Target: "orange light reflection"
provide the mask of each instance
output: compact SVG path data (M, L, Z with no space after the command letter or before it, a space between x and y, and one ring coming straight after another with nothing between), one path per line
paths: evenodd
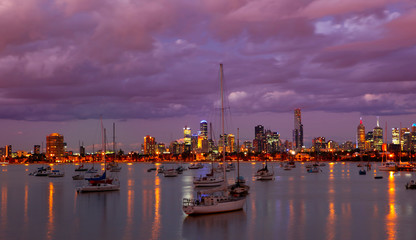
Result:
M157 176L155 179L155 203L154 220L152 226L152 239L158 239L160 238L161 218L160 213L161 195L160 182L160 178Z
M394 172L390 172L389 174L388 183L388 191L389 211L387 215L386 216L386 227L387 239L389 240L393 240L397 239L397 215L395 207L395 189Z

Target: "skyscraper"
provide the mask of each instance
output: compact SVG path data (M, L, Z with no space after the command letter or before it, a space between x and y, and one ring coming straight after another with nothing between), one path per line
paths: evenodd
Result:
M360 118L360 123L357 128L357 146L361 152L362 151L365 150L365 139L366 135L365 132L365 128L363 124L362 118Z
M373 130L373 141L374 147L377 151L381 151L382 150L383 138L383 129L380 127L379 122L379 117L377 117L377 125Z
M191 151L191 147L192 143L191 144L192 139L191 132L191 128L190 128L186 126L183 128L184 136L185 152L187 152Z
M299 108L294 110L294 121L293 140L293 146L295 150L300 150L303 146L303 125L301 121L301 111Z
M256 125L258 126L255 126L255 138L253 141L253 147L255 152L259 153L266 149L262 146L264 145L263 142L265 142L265 137L264 126L260 125Z
M208 135L207 136L208 132L208 125L206 120L202 120L200 123L200 135L203 136L207 137Z
M398 128L392 128L392 143L395 144L400 144L400 132Z
M155 138L148 135L144 137L144 143L143 150L144 154L149 155L154 155L156 152L156 147Z
M46 156L49 160L54 159L59 159L63 157L65 152L64 145L64 136L57 133L52 133L46 137Z

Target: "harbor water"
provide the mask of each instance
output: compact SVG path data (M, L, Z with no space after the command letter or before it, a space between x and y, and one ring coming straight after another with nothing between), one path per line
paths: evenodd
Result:
M188 216L182 212L182 200L193 196L195 192L192 181L194 177L210 172L211 164L205 164L203 169L187 170L175 177L165 177L155 171L147 172L155 164L145 163L121 164L122 168L118 175L121 184L119 191L95 193L77 193L75 189L83 180L73 180L75 165L66 165L52 166L66 172L63 178L36 177L28 175L42 165L8 165L0 167L0 239L58 239L62 240L69 239L215 239L367 239L416 239L416 190L406 190L405 184L416 177L415 172L378 172L378 164L374 163L366 175L359 175L358 163L326 163L318 173L308 173L304 164L296 163L296 167L289 171L283 170L278 162L268 163L268 168L274 171L275 179L271 181L255 181L254 176L256 170L262 167L261 163L246 163L240 163L240 175L244 176L251 189L243 210L234 212L199 216ZM237 175L237 169L227 173L229 183L233 183ZM166 168L179 166L181 164L163 164ZM375 179L374 175L383 176L383 179Z

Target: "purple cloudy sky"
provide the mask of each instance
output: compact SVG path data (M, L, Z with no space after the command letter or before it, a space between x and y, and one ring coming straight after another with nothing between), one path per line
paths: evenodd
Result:
M182 129L186 124L196 133L200 120L206 119L218 127L219 63L224 63L225 85L230 113L227 131L236 134L236 129L240 128L241 141L254 138L254 126L260 124L271 130L280 132L282 139L291 139L294 108L301 108L306 145L310 145L311 139L320 136L337 141L355 140L356 127L361 115L368 130L376 126L376 116L380 116L382 127L409 127L416 119L416 2L412 0L303 0L299 1L287 0L150 0L146 1L110 0L1 0L0 5L0 121L1 125L0 146L12 144L14 150L31 151L34 144L45 142L45 136L53 132L63 134L70 150L77 150L79 140L88 146L99 143L99 119L102 114L111 139L112 122L116 122L118 143L125 151L138 150L144 135L149 134L166 143L182 137Z

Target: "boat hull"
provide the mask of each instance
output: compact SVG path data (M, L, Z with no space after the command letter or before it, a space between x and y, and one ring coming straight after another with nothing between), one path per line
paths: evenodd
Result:
M88 185L88 186L77 187L76 189L78 193L95 192L115 191L119 190L120 186L119 185L111 184L99 184L101 185L92 186Z
M195 215L210 214L217 213L234 211L241 210L244 206L246 200L244 197L243 199L239 199L234 201L224 202L218 203L214 205L208 205L183 206L183 210L186 214L191 215Z

